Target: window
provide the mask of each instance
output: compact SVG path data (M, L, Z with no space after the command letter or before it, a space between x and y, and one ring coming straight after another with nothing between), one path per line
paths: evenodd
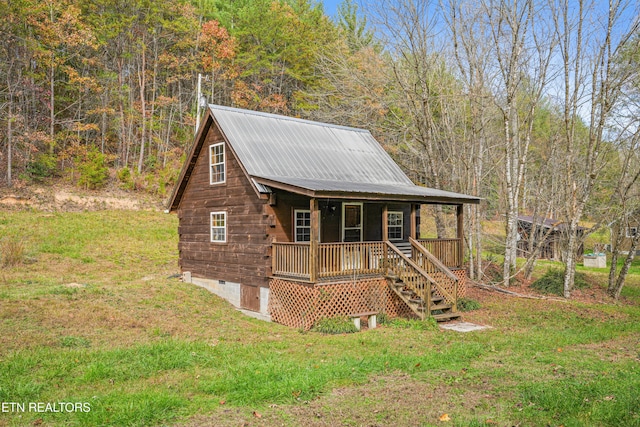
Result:
M211 212L211 242L219 242L223 243L227 241L227 229L226 212Z
M632 238L636 236L638 232L638 227L627 227L626 236L627 237Z
M310 210L294 210L295 220L294 228L295 236L295 242L310 242L311 220L311 215Z
M225 149L224 142L214 144L209 146L210 152L209 151L210 158L210 184L225 183Z
M389 211L387 217L388 239L391 240L403 240L403 212L399 211Z

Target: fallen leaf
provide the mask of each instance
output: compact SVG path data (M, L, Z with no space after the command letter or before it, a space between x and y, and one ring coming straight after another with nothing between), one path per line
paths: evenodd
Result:
M449 415L445 413L446 414L441 415L439 419L439 420L443 422L450 421L450 419Z
M254 417L258 418L262 418L262 415L256 411L254 411L253 414Z
M558 352L562 352L562 348L558 348L557 350Z
M225 405L226 403L226 401L224 400L222 400L218 403L221 405Z
M421 366L421 363L420 362L415 365L416 368Z

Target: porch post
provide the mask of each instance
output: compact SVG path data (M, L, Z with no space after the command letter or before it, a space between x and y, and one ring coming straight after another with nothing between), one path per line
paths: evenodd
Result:
M385 242L388 240L388 206L386 203L383 205L382 216L382 242ZM383 259L385 276L389 274L388 267L388 251L387 244L383 243Z
M309 263L310 282L315 283L317 278L318 254L319 226L320 218L319 219L318 200L312 197L310 200L310 240Z
M383 207L382 216L382 239L380 240L384 241L388 240L388 205L384 203Z
M412 203L411 205L410 226L410 237L414 239L418 239L419 237L417 234L417 218L416 207L417 205Z
M461 204L456 206L457 216L457 233L456 233L458 240L458 254L456 262L458 267L461 267L463 262L464 256L464 212L463 205Z

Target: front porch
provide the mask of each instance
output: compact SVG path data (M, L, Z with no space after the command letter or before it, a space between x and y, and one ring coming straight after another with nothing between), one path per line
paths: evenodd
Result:
M355 313L384 313L391 317L413 317L423 319L429 315L440 321L458 318L457 302L465 293L466 270L462 268L462 259L457 239L423 239L419 241L410 238L410 255L406 254L391 242L331 243L273 243L273 274L270 284L270 313L275 321L294 327L309 329L320 317L351 316ZM446 261L447 266L424 246L429 247ZM314 247L317 255L312 257Z
M421 204L401 201L305 198L288 194L279 198L273 208L281 223L286 222L287 212L291 215L290 228L284 226L281 235L289 241L272 240L271 249L270 313L277 321L294 326L312 327L311 319L368 312L384 312L390 315L414 316L423 319L429 315L441 321L458 318L457 301L464 292L465 271L463 267L463 204L453 204L455 238L420 238Z
M440 321L458 318L457 301L465 292L466 270L462 268L462 256L458 239L427 239L417 240L410 238L410 251L408 255L391 242L329 243L273 243L273 274L270 284L270 312L274 320L287 325L309 329L320 317L347 316L365 312L384 313L392 317L398 316L423 318L431 316ZM438 256L425 248L430 247Z

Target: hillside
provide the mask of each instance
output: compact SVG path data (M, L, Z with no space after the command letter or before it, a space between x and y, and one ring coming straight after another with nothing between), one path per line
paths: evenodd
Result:
M18 186L11 188L0 188L0 210L16 210L29 208L41 211L54 212L68 212L106 210L145 210L164 211L166 202L159 197L142 192L125 191L113 185L97 190L83 190L63 182L57 181L42 185L31 184Z

